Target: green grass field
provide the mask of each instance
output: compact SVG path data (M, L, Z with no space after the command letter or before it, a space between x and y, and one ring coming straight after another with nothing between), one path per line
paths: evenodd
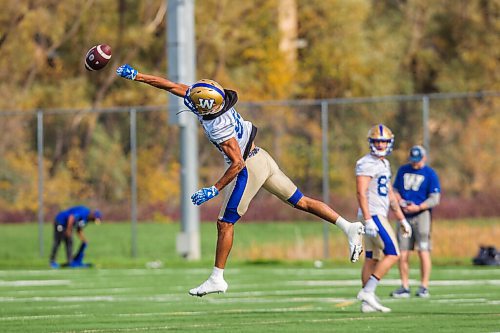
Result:
M500 328L500 271L494 268L456 267L440 267L435 269L431 288L432 298L395 300L386 295L399 284L394 270L377 290L383 304L392 308L392 313L361 314L355 296L359 288L359 265L337 267L333 265L319 269L272 264L268 265L241 265L227 270L226 279L231 286L226 294L210 295L200 298L189 296L186 291L203 281L210 272L209 268L116 269L54 270L14 270L0 271L0 332L160 332L169 331L192 332L448 332L498 332Z
M188 290L204 281L211 272L215 230L212 224L202 224L202 261L186 263L175 254L175 237L178 225L152 224L138 225L138 257L130 258L130 226L122 224L91 226L86 230L90 243L86 259L96 265L90 269L47 269L47 258L38 256L37 225L0 225L0 332L162 332L169 331L192 332L429 332L500 332L500 267L477 267L470 265L470 258L458 260L459 265L450 265L456 261L444 259L433 268L429 299L412 298L401 300L391 299L388 294L399 285L397 268L392 269L377 290L383 304L393 309L392 313L361 314L355 296L360 287L359 277L362 263L350 264L338 259L326 260L322 268L314 268L312 259L290 260L257 260L245 255L257 252L263 246L306 248L309 240L315 235L321 240L321 224L251 224L238 226L234 251L224 275L230 287L226 294L210 295L201 298L189 296ZM345 238L332 228L332 246L346 247ZM414 264L411 273L414 293L418 284L418 267ZM45 253L49 250L51 239L50 228L48 224L45 228ZM161 269L146 268L147 262L161 260Z
M85 256L101 268L141 268L149 261L160 260L169 264L183 265L184 261L176 254L175 241L180 228L178 224L139 223L137 227L137 254L135 258L131 258L131 227L129 223L104 223L100 226L90 225L84 230L90 244ZM313 221L289 223L252 223L243 221L236 224L234 245L231 254L231 261L309 261L323 258L323 222ZM488 219L439 221L433 224L433 260L441 264L470 264L480 245L488 244L495 245L500 249L500 218ZM25 268L46 268L52 241L52 224L46 223L43 230L44 255L40 257L38 234L38 226L35 222L25 224L0 224L0 269ZM216 237L215 223L201 223L201 263L204 265L213 263ZM329 226L329 252L330 260L339 263L345 263L347 255L347 243L345 237L339 229L334 226ZM60 247L57 261L63 261L64 248ZM75 239L75 249L79 242Z

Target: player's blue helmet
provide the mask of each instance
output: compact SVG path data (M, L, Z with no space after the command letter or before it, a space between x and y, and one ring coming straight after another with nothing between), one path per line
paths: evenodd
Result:
M388 156L392 152L394 143L394 136L391 130L386 126L382 124L379 124L372 127L369 131L367 137L369 144L371 154L380 157ZM378 150L375 145L375 141L383 141L388 143L386 148L383 150Z

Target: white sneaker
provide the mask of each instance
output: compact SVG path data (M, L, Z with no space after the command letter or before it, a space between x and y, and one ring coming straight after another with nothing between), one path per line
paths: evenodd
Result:
M391 309L380 304L376 297L376 295L372 292L367 292L362 289L358 293L357 297L358 299L367 303L373 308L378 311L386 313L391 311Z
M364 313L376 312L378 311L367 303L368 302L362 301L361 306L361 312Z
M362 243L362 236L364 233L364 225L360 222L354 222L350 224L347 234L348 238L349 246L350 259L353 263L358 261L363 250Z
M215 293L225 293L228 287L228 285L223 279L219 280L215 280L211 277L199 286L190 290L189 294L193 296L197 296L201 297L208 294Z

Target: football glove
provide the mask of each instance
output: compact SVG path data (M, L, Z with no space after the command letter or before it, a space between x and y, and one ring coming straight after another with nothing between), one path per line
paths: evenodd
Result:
M215 186L214 186L207 188L203 188L194 193L191 197L192 202L196 205L200 205L209 200L213 198L219 194L219 192Z
M411 237L412 233L412 228L411 226L406 219L404 219L400 221L401 226L401 230L403 238L407 238Z
M365 234L370 237L376 237L378 233L379 230L377 226L372 218L365 220Z
M118 67L118 69L116 71L117 75L130 80L135 80L136 77L138 73L138 71L131 66L127 64L125 64Z

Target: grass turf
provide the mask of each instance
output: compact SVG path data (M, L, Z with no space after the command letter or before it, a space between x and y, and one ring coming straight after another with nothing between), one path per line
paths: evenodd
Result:
M205 280L212 267L216 232L213 224L202 224L202 259L198 262L185 262L175 254L175 237L179 228L173 224L142 224L138 226L138 256L131 259L130 224L108 224L88 227L85 232L91 242L85 258L96 265L90 269L47 269L47 258L52 236L50 225L44 225L45 255L41 258L38 253L37 224L0 225L0 332L160 332L169 331L192 332L366 332L370 331L391 332L489 332L500 331L500 269L493 267L472 267L469 260L475 253L461 257L447 256L436 258L431 280L431 298L390 299L389 293L399 285L397 268L393 268L376 291L383 304L394 309L390 314L375 313L361 314L355 296L360 286L359 278L362 263L348 264L342 254L325 261L322 268L313 268L313 259L321 258L322 225L318 223L280 224L242 224L237 227L235 244L225 276L229 286L228 293L197 298L188 295L187 291ZM342 234L333 226L330 235L331 254L346 252L347 244ZM465 222L481 235L488 229L493 236L498 225L496 221L479 221L476 228L473 223ZM161 260L161 269L145 269L149 262ZM300 258L300 253L316 246L319 252ZM412 269L411 278L418 279L418 269ZM291 251L291 257L299 256L297 260L288 261L286 255ZM59 261L63 260L63 248L59 252ZM413 280L413 293L419 283ZM458 262L460 266L449 265Z
M179 232L179 224L141 223L137 225L137 256L132 258L131 229L130 223L104 223L100 226L90 225L84 231L90 243L86 253L86 259L103 268L143 267L147 262L156 260L184 265L184 261L176 254L175 245L176 236ZM323 258L323 226L321 222L315 221L288 223L252 223L243 220L235 226L235 239L230 261L282 261L311 260ZM433 226L433 262L445 264L470 264L480 245L495 245L499 248L500 230L500 219L485 219L450 221L436 221ZM51 223L46 223L43 229L44 255L40 257L38 234L38 226L35 222L25 224L4 224L0 226L0 269L11 268L46 268L52 241L53 230ZM329 226L329 260L344 264L348 256L346 238L336 226ZM201 263L212 264L216 239L216 230L215 223L201 223ZM58 262L64 262L64 243L58 250ZM79 242L75 237L74 252L78 248Z
M456 267L438 267L433 270L430 299L421 299L413 296L409 299L391 299L388 295L398 284L396 271L392 270L377 290L383 304L393 309L393 313L360 313L355 296L359 288L359 265L339 266L327 263L323 268L309 268L290 265L260 265L242 264L226 270L226 279L230 287L226 294L212 294L201 298L189 296L187 290L205 280L210 272L209 268L189 268L167 267L158 269L83 269L37 270L0 270L0 332L160 332L169 331L192 332L394 332L489 332L498 331L500 320L500 271L496 268Z

